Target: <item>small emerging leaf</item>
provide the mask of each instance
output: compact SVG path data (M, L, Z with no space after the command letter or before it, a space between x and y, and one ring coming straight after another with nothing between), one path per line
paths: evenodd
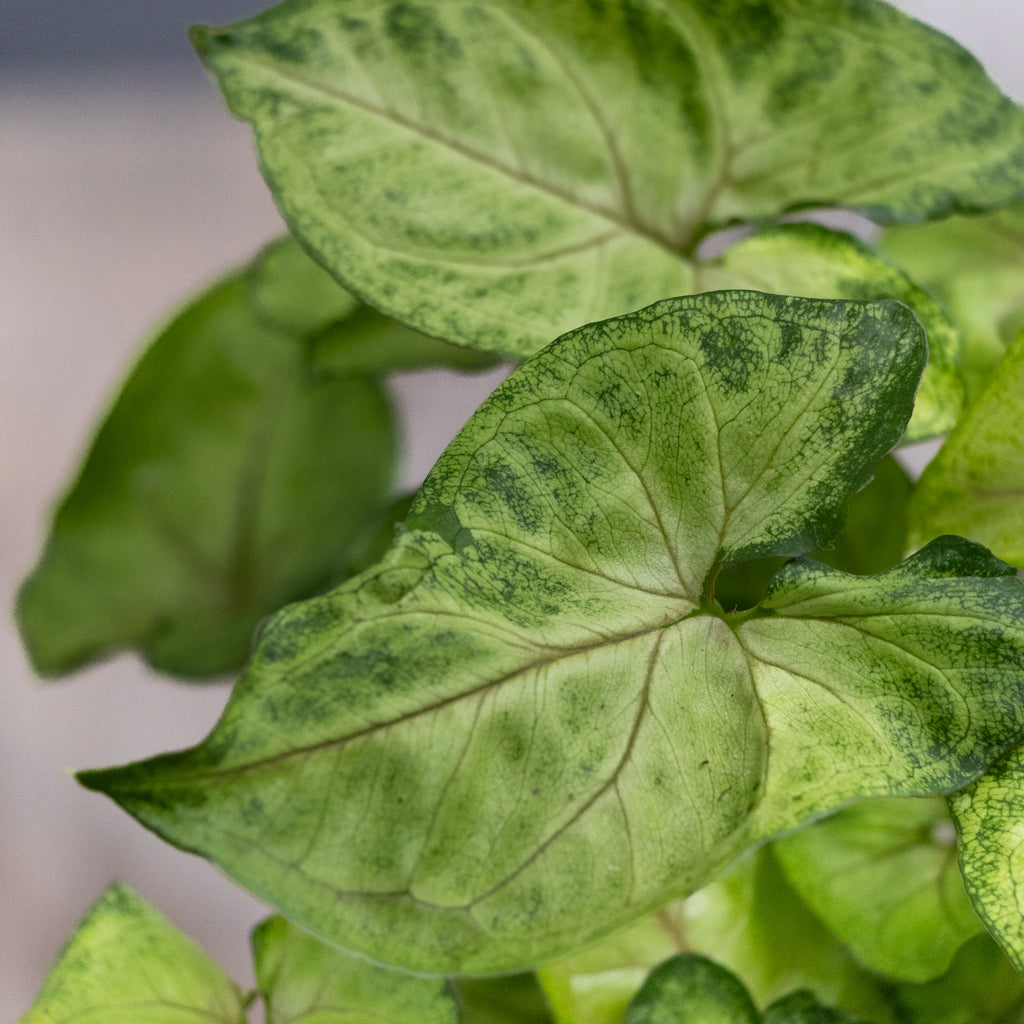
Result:
M862 801L826 820L776 842L773 849L792 886L862 964L883 975L911 982L926 982L946 972L961 944L984 928L965 895L956 857L955 838L941 799L898 800Z
M1007 352L985 387L920 478L908 508L911 544L918 544L940 533L958 533L985 544L1001 557L1018 566L1024 566L1024 330Z
M246 1001L238 988L204 952L129 888L115 884L90 908L66 946L33 1005L18 1024L163 1024L246 1024Z
M763 0L759 2L498 0L485 6L446 0L372 0L339 10L335 0L293 0L226 29L195 28L192 40L236 113L254 124L265 175L291 228L334 275L373 306L426 333L517 358L534 353L560 332L700 288L687 253L714 227L813 205L850 206L882 221L917 221L961 210L998 206L1024 188L1024 116L958 44L876 0Z
M461 1024L452 990L443 980L419 978L372 964L331 947L277 916L260 924L252 934L258 988L266 1003L266 1024Z
M434 973L513 971L570 950L701 884L745 848L838 808L854 796L945 793L972 781L1024 727L1024 583L978 546L948 538L879 576L854 577L812 562L792 562L776 578L761 608L725 617L711 592L720 562L806 552L836 533L845 501L902 433L925 356L915 318L901 305L818 302L752 293L713 293L675 300L567 335L515 372L476 413L433 470L393 547L378 565L325 597L287 609L273 621L214 733L194 750L83 777L170 840L209 856L300 924L376 959Z

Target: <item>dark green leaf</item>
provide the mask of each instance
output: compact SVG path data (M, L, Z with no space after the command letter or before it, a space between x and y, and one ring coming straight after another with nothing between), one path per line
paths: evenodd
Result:
M925 354L913 315L897 304L829 303L747 293L714 293L677 300L570 334L521 367L485 403L436 465L394 546L379 565L323 598L290 608L275 619L215 731L192 751L82 777L172 841L205 854L301 924L377 959L435 973L512 971L570 950L701 884L745 848L838 808L854 796L949 792L973 780L1024 727L1024 583L975 544L937 543L883 575L857 578L811 562L790 563L775 580L762 609L723 618L709 591L719 561L806 552L836 532L845 500L902 433Z
M518 974L479 979L465 978L452 979L450 983L455 992L460 1010L459 1024L554 1024L545 994L532 971Z
M67 672L93 659L126 648L137 648L154 667L187 677L232 672L247 659L258 622L285 603L318 592L339 579L352 544L381 511L390 489L395 444L390 409L381 387L369 377L318 378L311 374L294 336L274 328L254 309L244 275L229 277L184 310L160 333L134 370L95 439L80 475L58 510L42 559L22 589L18 609L23 635L37 669L45 674Z
M125 886L115 884L92 906L65 947L33 1005L18 1024L220 1024L246 1024L245 999L239 989L204 952L147 903Z
M686 253L713 227L811 205L849 206L883 221L912 221L1006 202L1024 187L1024 116L958 44L876 0L733 0L712 4L695 0L499 0L485 7L442 0L372 0L339 12L335 0L293 0L227 29L195 28L192 38L236 113L254 123L266 176L292 229L340 280L375 307L429 334L514 357L529 355L562 331L700 288Z

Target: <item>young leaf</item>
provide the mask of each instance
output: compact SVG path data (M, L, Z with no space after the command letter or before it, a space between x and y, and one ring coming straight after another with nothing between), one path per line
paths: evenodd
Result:
M883 975L911 982L925 982L945 973L961 944L984 928L966 897L956 858L955 835L940 798L917 800L895 799L860 802L819 823L774 843L774 851L792 886L862 964Z
M376 308L430 334L518 358L533 353L561 331L696 289L693 264L679 257L716 226L816 204L850 206L882 221L912 221L1005 203L1024 187L1024 114L989 81L978 63L956 43L877 0L739 0L715 4L693 1L498 0L484 7L445 0L371 0L339 12L333 0L293 0L226 29L194 28L193 41L236 113L254 124L265 175L293 231L341 281Z
M1024 971L1024 919L1020 912L1020 894L1024 886L1024 785L1024 745L1017 745L969 787L947 797L960 838L960 862L967 891L976 909L1018 969Z
M791 563L775 581L763 609L725 618L712 597L719 562L805 552L836 533L845 500L903 431L924 359L924 337L902 305L818 302L752 293L713 293L675 300L567 335L517 370L486 402L438 461L394 546L379 565L325 597L287 609L272 622L216 730L196 749L82 777L171 841L204 854L303 926L382 961L439 973L512 971L564 953L701 884L745 847L836 809L856 795L947 793L970 782L1021 733L1024 584L978 546L953 540L932 546L884 575L856 578L814 563Z
M415 977L366 962L324 943L279 917L272 917L258 926L252 936L258 988L266 1003L266 1024L460 1024L455 999L450 987L443 980Z
M34 1003L19 1024L80 1024L87 1021L109 1024L212 1024L246 1024L246 1000L240 990L200 948L129 888L114 883L90 909L67 944Z
M940 533L958 533L985 544L1001 557L1017 565L1024 565L1024 335L1022 331L985 387L920 478L908 508L911 544L917 544Z
M967 340L960 370L972 396L982 386L1008 346L1024 326L1024 200L1019 200L986 215L956 216L940 222L911 226L893 226L884 233L881 243L913 277L946 305Z
M622 1024L759 1024L760 1016L742 983L726 969L706 958L690 954L683 954L666 961L652 972L626 1011Z
M391 414L382 386L369 377L318 378L310 374L301 344L256 311L244 273L228 277L178 315L158 336L134 370L95 439L79 477L58 510L42 559L22 588L18 607L21 629L36 668L44 674L62 673L117 650L136 647L155 668L185 676L206 676L230 672L246 661L258 622L286 602L311 595L337 581L351 546L388 498L395 447Z

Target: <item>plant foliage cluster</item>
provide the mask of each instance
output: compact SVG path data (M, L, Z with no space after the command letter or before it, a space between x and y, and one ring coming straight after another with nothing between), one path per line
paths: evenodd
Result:
M24 640L40 673L54 675L128 648L165 673L196 679L241 672L222 717L197 748L79 776L172 844L205 857L280 911L253 934L258 993L243 992L139 896L115 884L84 918L24 1021L242 1021L258 994L270 1024L759 1024L1013 1024L1024 1019L1024 583L1013 566L1024 564L1024 114L956 43L875 0L288 0L228 29L195 28L192 39L235 114L253 123L265 177L292 232L186 307L149 345L99 431L17 605ZM478 370L505 359L517 365L453 440L416 496L394 493L398 438L386 377L411 366ZM889 453L903 443L949 434L916 485ZM881 227L866 241L807 219L812 208L851 210Z

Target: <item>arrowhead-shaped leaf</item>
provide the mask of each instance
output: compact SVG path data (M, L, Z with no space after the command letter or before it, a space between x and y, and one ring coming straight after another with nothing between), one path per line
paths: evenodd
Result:
M822 822L776 842L773 848L792 886L824 922L848 946L862 964L883 975L911 982L925 982L945 973L961 945L984 927L966 897L956 857L955 835L941 798L918 800L895 799L860 802Z
M33 1005L19 1024L78 1024L95 1021L112 1024L246 1024L246 1002L240 990L204 952L129 888L115 884L90 908L66 946Z
M1024 565L1024 330L1004 357L982 393L977 397L935 457L925 469L908 506L911 543L920 543L941 533L958 533L985 544L1001 557L1019 566Z
M260 924L253 933L253 947L258 988L266 1004L266 1024L460 1024L454 994L443 980L417 977L375 965L330 946L277 916Z
M1024 325L1024 200L1019 200L986 215L956 216L942 221L920 225L890 227L882 237L882 245L923 286L943 302L965 337L961 373L971 394L976 393Z
M745 847L835 809L856 795L945 793L971 782L1023 728L1024 581L975 545L950 538L877 577L853 577L812 562L794 562L777 577L762 608L725 617L712 594L720 562L808 551L837 532L844 501L902 433L924 358L923 336L910 312L895 304L834 303L728 291L678 299L567 335L516 371L478 411L429 476L398 540L379 565L324 597L287 609L272 622L215 732L195 750L82 777L173 842L205 854L301 925L383 961L438 973L508 971L563 953L700 884Z
M375 307L431 335L516 357L531 354L563 331L671 296L701 290L686 254L713 227L816 204L850 206L884 221L913 220L1001 204L1024 188L1024 117L959 45L881 2L640 0L503 0L483 6L448 0L380 0L339 7L335 0L293 0L227 29L195 28L192 38L236 113L254 123L265 174L292 229L340 280Z

